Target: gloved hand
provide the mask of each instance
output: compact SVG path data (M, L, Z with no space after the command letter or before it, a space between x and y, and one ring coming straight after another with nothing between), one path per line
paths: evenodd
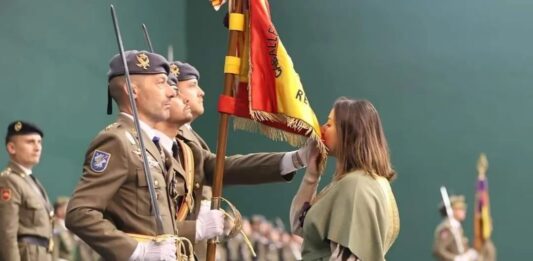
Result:
M157 261L161 260L168 261L176 261L176 246L175 239L170 239L170 238L160 242L151 241L143 242L139 242L135 250L132 255L129 259L131 261L143 261L145 260L150 261L152 260Z
M478 259L478 253L473 249L469 249L464 253L462 254L455 257L454 256L454 261L474 261Z
M210 210L210 201L202 201L201 204L200 209L196 223L196 233L195 237L196 241L213 238L217 236L221 236L224 231L224 212L221 210Z

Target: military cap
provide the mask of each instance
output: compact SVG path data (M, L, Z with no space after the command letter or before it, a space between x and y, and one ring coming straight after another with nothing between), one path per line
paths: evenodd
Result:
M154 74L158 74L162 73L168 76L169 72L169 64L167 60L162 56L158 54L145 51L132 50L124 51L124 54L129 71L130 75ZM111 60L109 64L108 81L117 76L121 76L125 74L125 70L122 59L120 54L116 54Z
M462 195L452 195L449 197L451 208L454 209L466 209L467 205L466 205L464 196ZM446 210L443 202L442 201L439 205L439 212L444 216L446 216Z
M195 79L199 80L200 76L199 72L196 68L191 65L190 64L178 61L175 61L170 64L170 74L174 74L177 77L178 81L184 81L188 80Z
M145 51L129 50L124 52L126 62L130 75L157 74L161 73L167 75L169 74L169 63L164 57L158 54ZM107 74L108 78L108 83L115 77L125 75L125 68L120 53L113 56L109 63L109 70ZM110 90L108 88L108 93L107 114L112 114L112 106Z
M170 72L168 76L168 84L172 86L177 86L178 79L177 76L177 70L179 70L176 64L174 63L170 63Z
M42 131L42 130L35 125L34 124L22 121L14 121L8 125L7 131L5 139L6 144L11 137L16 135L37 134L39 134L42 138L44 135Z

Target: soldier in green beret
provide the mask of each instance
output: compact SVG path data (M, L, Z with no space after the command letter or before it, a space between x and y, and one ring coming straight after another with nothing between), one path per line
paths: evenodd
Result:
M37 179L32 171L33 167L38 164L41 156L43 132L36 126L30 123L22 121L16 121L9 124L5 141L6 147L10 160L7 166L0 174L0 228L0 260L51 260L53 247L52 232L52 224L53 210L46 191L42 185Z

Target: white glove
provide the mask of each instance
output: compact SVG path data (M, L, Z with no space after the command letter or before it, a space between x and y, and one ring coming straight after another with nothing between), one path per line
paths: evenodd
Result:
M176 261L176 246L175 239L167 239L161 242L150 241L146 242L139 242L135 250L132 255L129 259L131 261L149 261L153 260L157 261L161 260L166 261Z
M224 212L220 210L210 210L210 201L202 201L201 204L200 209L196 223L196 233L195 237L196 241L214 238L214 237L223 235L224 225Z
M455 257L454 256L454 261L474 261L478 259L478 253L473 249L469 249L464 253L462 254Z

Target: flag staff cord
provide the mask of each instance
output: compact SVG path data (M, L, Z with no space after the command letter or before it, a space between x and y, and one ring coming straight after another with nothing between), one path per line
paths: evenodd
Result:
M213 195L211 209L219 209L221 203L223 176L224 165L227 143L228 121L229 115L221 112L219 122L217 143L215 171L212 186ZM227 53L227 57L235 57L238 55L237 48L237 42L242 32L237 30L232 30L230 25L229 36ZM235 80L235 72L229 73L225 68L223 96L234 96L232 91ZM242 0L235 0L229 2L228 9L231 21L231 14L234 13L242 14L243 7ZM207 261L214 261L216 256L216 239L212 239L208 241L207 252Z

